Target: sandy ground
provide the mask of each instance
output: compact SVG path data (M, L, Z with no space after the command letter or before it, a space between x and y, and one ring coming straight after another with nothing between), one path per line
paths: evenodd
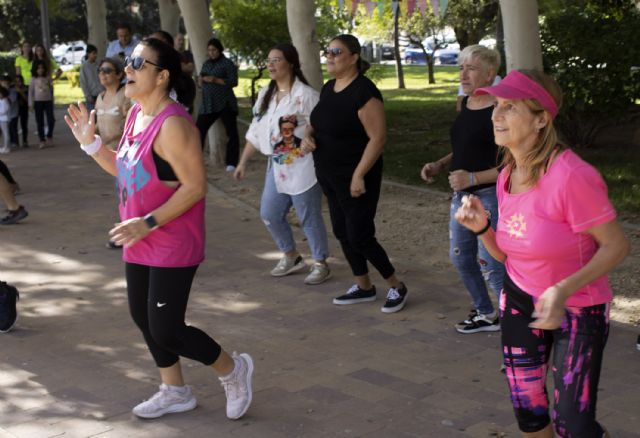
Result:
M449 193L433 190L427 187L412 187L385 181L382 192L377 215L377 235L387 251L398 261L399 270L420 269L451 273L451 278L456 280L462 289L463 286L448 258L448 227L450 199ZM612 308L612 319L621 323L640 324L640 226L625 223L625 230L632 246L631 255L609 276L615 296ZM245 180L237 182L219 166L209 165L210 182L215 186L258 210L265 171L265 158L256 156L251 162ZM327 208L325 204L325 221L329 225ZM295 214L290 214L291 223L296 223ZM422 163L416 163L417 172ZM341 253L333 256L342 257Z

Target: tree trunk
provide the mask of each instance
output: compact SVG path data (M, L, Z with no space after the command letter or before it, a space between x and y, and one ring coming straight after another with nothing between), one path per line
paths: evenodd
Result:
M394 50L396 65L396 71L398 82L398 89L405 89L404 74L401 59L399 47L399 22L400 6L398 3L394 16L394 32L393 36L394 40Z
M319 90L323 83L322 71L320 61L320 45L318 41L316 31L315 8L315 0L287 0L286 4L288 28L294 45L298 51L303 72L312 87Z
M212 25L209 19L209 15L208 2L204 1L188 0L177 0L185 25L189 39L192 43L190 47L194 57L196 72L199 73L202 66L208 57L206 47L207 42L212 36ZM224 163L224 155L226 140L226 136L222 123L218 119L209 131L208 137L209 147L209 159L216 164L220 164ZM197 106L194 112L198 112Z
M538 19L538 7L537 0L500 0L505 40L506 67L508 72L513 69L530 69L543 70L542 61L541 46Z
M98 52L98 59L101 59L105 56L108 43L106 21L106 9L105 0L86 0L87 12L88 38L87 42L96 45Z
M177 0L157 0L158 4L161 25L161 29L170 33L173 37L179 32L180 11L180 7L178 5Z

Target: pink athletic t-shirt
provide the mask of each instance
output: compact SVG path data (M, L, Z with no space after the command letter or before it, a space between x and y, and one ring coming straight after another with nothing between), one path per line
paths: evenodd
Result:
M136 115L140 109L138 103L133 107L126 124L124 134L117 150L118 181L120 196L119 210L122 221L135 217L143 217L165 203L179 189L170 187L159 179L153 157L153 143L165 119L171 116L183 117L191 121L191 117L179 103L169 105L157 115L145 129L135 135L132 134ZM203 198L181 215L148 234L145 238L131 247L124 247L123 260L127 262L157 267L184 267L197 265L203 261L205 238L204 213L205 202Z
M505 264L507 273L518 287L535 297L540 296L546 289L576 272L590 261L597 250L597 244L594 238L584 231L615 219L616 213L608 198L606 184L596 169L568 149L559 154L548 170L533 188L523 193L509 194L509 177L507 169L501 170L497 182L497 196L499 208L499 219L496 235L497 245L507 256ZM612 300L612 293L606 274L575 292L567 302L567 306L584 307L606 303Z

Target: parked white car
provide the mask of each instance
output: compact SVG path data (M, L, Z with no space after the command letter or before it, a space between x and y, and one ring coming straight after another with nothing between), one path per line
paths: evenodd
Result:
M61 65L76 64L80 64L84 58L86 53L86 43L80 41L69 43L64 43L59 45L51 51L55 60Z

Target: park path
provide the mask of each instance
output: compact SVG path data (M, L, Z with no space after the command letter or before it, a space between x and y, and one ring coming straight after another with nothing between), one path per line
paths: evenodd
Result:
M159 379L141 337L128 315L120 253L105 248L108 227L116 220L112 178L102 172L73 143L58 111L57 147L45 150L27 149L3 156L23 188L19 198L31 214L22 224L0 228L0 278L15 284L21 291L20 318L14 332L0 336L0 437L314 437L487 437L518 436L503 375L499 371L498 334L458 335L450 326L467 310L468 300L450 271L418 269L404 266L401 257L395 260L412 293L406 310L392 315L381 314L382 292L376 303L336 308L330 299L349 285L350 274L335 242L331 241L333 278L320 286L304 286L302 274L276 279L267 274L279 256L254 209L212 187L207 196L207 259L197 273L187 319L214 336L226 349L251 352L255 361L254 402L246 417L230 422L224 415L224 392L210 371L199 364L185 359L185 376L197 394L200 406L194 411L147 421L132 417L131 407L154 392ZM635 350L635 329L617 322L612 326L599 395L599 417L616 438L640 436L640 352Z

